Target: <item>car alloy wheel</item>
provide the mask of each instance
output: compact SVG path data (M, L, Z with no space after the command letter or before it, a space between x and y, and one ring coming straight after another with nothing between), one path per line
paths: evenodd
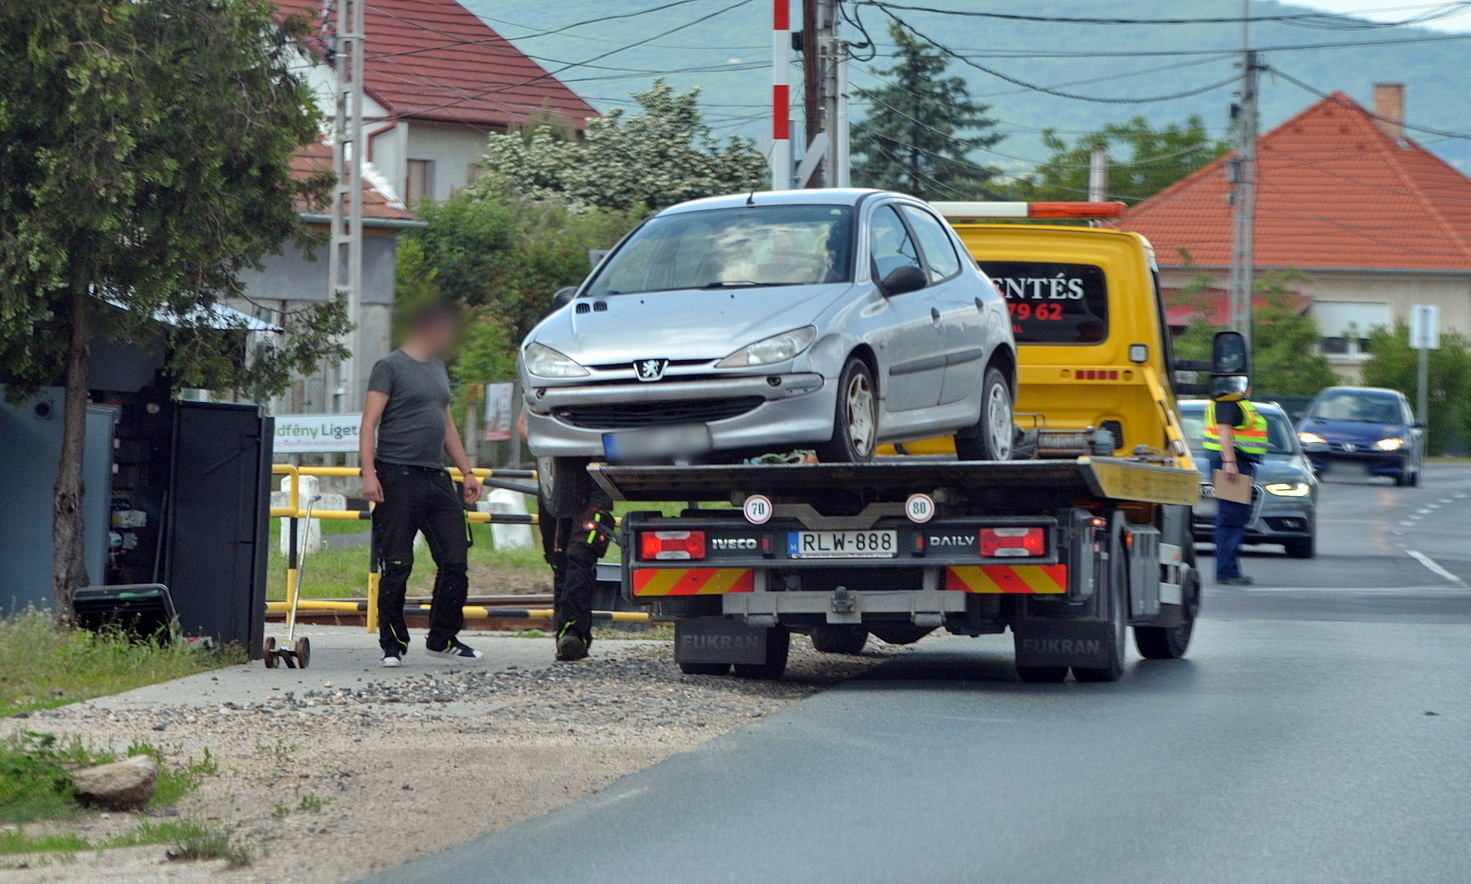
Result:
M866 373L854 373L850 379L845 393L847 403L848 425L847 431L851 445L855 453L865 458L873 452L876 428L875 411L876 399L871 382Z
M988 438L988 447L994 460L1002 461L1010 460L1014 434L1015 432L1009 391L1004 384L997 384L990 387L985 405L986 417L986 431Z

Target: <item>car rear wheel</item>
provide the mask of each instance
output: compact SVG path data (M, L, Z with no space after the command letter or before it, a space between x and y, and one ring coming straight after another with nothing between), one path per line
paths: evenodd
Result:
M981 412L977 424L955 435L954 440L958 458L967 461L1005 461L1011 458L1015 433L1011 386L1001 370L995 367L988 367L983 378Z
M872 458L876 447L878 431L878 398L872 374L866 364L858 357L850 357L839 377L837 401L835 411L833 435L829 441L816 447L819 461L856 463L867 462Z

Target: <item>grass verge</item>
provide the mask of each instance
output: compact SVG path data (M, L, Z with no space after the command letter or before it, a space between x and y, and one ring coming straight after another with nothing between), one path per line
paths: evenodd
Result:
M57 629L49 613L31 610L0 618L0 717L53 707L194 674L245 659L236 651L212 653L180 645L134 642L120 634Z

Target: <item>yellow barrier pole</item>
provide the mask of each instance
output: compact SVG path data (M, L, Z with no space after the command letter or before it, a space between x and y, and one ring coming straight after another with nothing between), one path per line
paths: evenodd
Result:
M370 558L366 592L367 598L367 607L365 619L366 631L371 634L377 631L379 611L378 605L379 599L379 586L380 580L379 561L380 555L377 546L377 532L370 528L370 535L369 552Z
M465 617L472 619L508 618L525 619L553 619L554 609L499 609L482 606L465 606L463 610ZM300 610L309 611L355 613L364 613L365 601L306 600L299 603ZM598 620L613 622L651 622L651 615L647 613L622 611L604 612L593 612ZM267 610L274 612L289 612L288 602L273 601L267 603ZM427 614L431 607L427 605L407 605L406 612L413 614Z

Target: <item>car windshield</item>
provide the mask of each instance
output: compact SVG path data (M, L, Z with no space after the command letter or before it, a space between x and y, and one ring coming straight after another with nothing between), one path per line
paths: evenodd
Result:
M1293 441L1293 428L1290 421L1284 414L1265 409L1261 411L1266 418L1268 425L1268 456L1287 457L1296 453ZM1205 408L1201 406L1183 406L1181 412L1182 430L1195 455L1200 458L1208 454L1203 446L1205 418Z
M1327 392L1315 403L1309 415L1313 418L1332 421L1350 421L1389 424L1398 424L1402 421L1398 400L1393 395L1366 391L1345 390Z
M852 277L852 208L826 205L767 205L685 212L654 218L638 229L598 272L585 291L585 295L600 296L664 291L806 285L849 282Z

